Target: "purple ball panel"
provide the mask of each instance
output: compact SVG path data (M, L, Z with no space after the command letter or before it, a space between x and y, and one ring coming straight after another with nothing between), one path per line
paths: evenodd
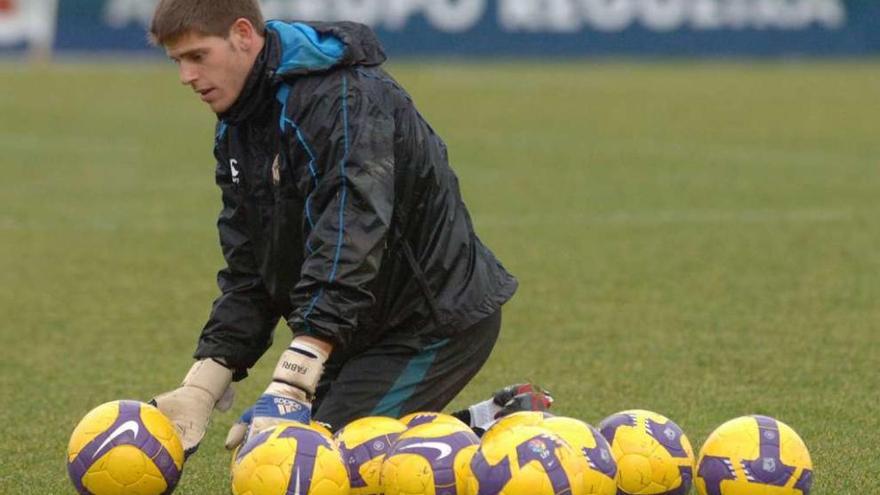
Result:
M340 453L346 465L351 483L351 488L359 488L367 486L366 482L360 474L360 467L379 456L386 454L399 436L399 433L392 433L377 436L366 441L353 448L349 448L344 441L340 442L339 447Z
M617 471L617 464L610 450L610 447L606 439L595 429L591 427L590 431L596 445L596 448L584 448L583 451L592 468L602 473L610 478L615 478Z
M613 444L617 429L623 426L636 426L636 418L630 414L617 413L603 420L599 425L599 429L603 436L605 437L609 444Z
M801 491L803 495L808 495L810 491L812 484L812 477L813 473L812 470L806 469L802 472L800 477L794 486L794 488Z
M759 434L759 458L752 460L742 460L742 466L749 481L776 486L784 486L790 480L796 468L784 464L780 456L780 436L778 422L771 418L764 416L753 416L758 424Z
M428 424L434 422L437 416L432 414L421 414L417 415L410 420L406 425L411 428L417 426L424 424Z
M257 435L249 439L239 450L236 457L236 461L239 461L255 449L266 442L274 431L270 429L258 433Z
M490 464L484 455L481 449L478 449L472 460L470 465L472 473L478 483L478 491L477 495L496 495L500 493L512 477L510 465L510 458L506 456L495 465Z
M684 448L682 439L685 435L679 426L670 420L665 423L659 423L647 418L646 422L647 430L649 435L660 443L671 456L677 458L684 458L688 457L688 453Z
M736 475L730 460L726 458L711 456L704 456L698 467L698 476L704 480L707 495L721 495L721 483L726 480L736 480Z
M565 493L571 489L570 481L560 462L556 451L558 446L555 440L549 436L542 434L531 438L519 444L516 449L520 468L533 461L538 462L542 466L550 481L555 493L558 494Z
M331 449L329 441L318 432L298 426L291 426L286 428L278 435L278 439L287 438L296 438L297 446L287 490L286 495L295 495L306 494L310 492L318 448L323 447Z

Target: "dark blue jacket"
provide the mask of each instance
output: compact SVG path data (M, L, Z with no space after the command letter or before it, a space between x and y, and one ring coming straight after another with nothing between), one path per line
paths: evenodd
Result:
M426 334L449 338L494 312L515 293L517 282L478 239L448 160L446 147L415 108L409 95L379 66L386 58L371 29L356 23L289 24L271 20L267 25L266 42L240 96L229 112L219 115L215 152L217 162L216 181L222 191L223 207L218 223L221 245L228 266L217 274L221 292L201 336L196 357L223 357L237 369L239 378L266 351L279 318L284 317L293 330L332 341L342 353L355 353L379 339L395 339L404 344Z

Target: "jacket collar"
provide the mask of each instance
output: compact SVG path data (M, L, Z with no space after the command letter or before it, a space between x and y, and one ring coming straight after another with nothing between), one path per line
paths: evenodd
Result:
M266 26L264 47L258 55L236 102L225 112L217 115L219 119L229 124L235 124L247 120L265 110L272 102L279 83L306 74L323 72L339 66L373 66L382 64L386 58L383 50L373 31L365 25L351 22L325 23L288 23L280 21L269 21Z
M271 102L278 81L275 76L279 54L280 44L276 35L273 31L267 30L265 34L265 45L257 57L247 77L243 88L234 104L225 112L218 114L219 119L230 124L236 124L248 119L266 108Z

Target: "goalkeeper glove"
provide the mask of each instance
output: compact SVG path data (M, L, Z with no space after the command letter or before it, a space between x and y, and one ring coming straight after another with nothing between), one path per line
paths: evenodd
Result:
M173 424L180 438L187 457L196 451L205 434L212 410L226 411L231 407L234 397L234 391L231 385L233 372L219 361L214 359L203 359L196 362L187 374L179 388L155 397L149 402L160 410Z
M248 409L229 431L225 444L227 449L232 450L244 443L255 433L286 421L292 421L308 424L311 418L311 402L328 356L327 352L301 339L294 339L290 346L282 355L273 374L273 380L252 408Z
M546 411L553 404L553 398L549 391L531 383L524 383L507 386L495 392L492 398L476 404L469 407L470 427L485 431L495 421L514 412L525 411Z

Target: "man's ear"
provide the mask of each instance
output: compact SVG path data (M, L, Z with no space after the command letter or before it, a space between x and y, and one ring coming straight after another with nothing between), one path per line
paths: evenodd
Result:
M254 47L258 45L258 38L261 37L261 33L258 33L252 23L247 18L239 18L231 25L229 33L229 40L237 49L248 52Z

